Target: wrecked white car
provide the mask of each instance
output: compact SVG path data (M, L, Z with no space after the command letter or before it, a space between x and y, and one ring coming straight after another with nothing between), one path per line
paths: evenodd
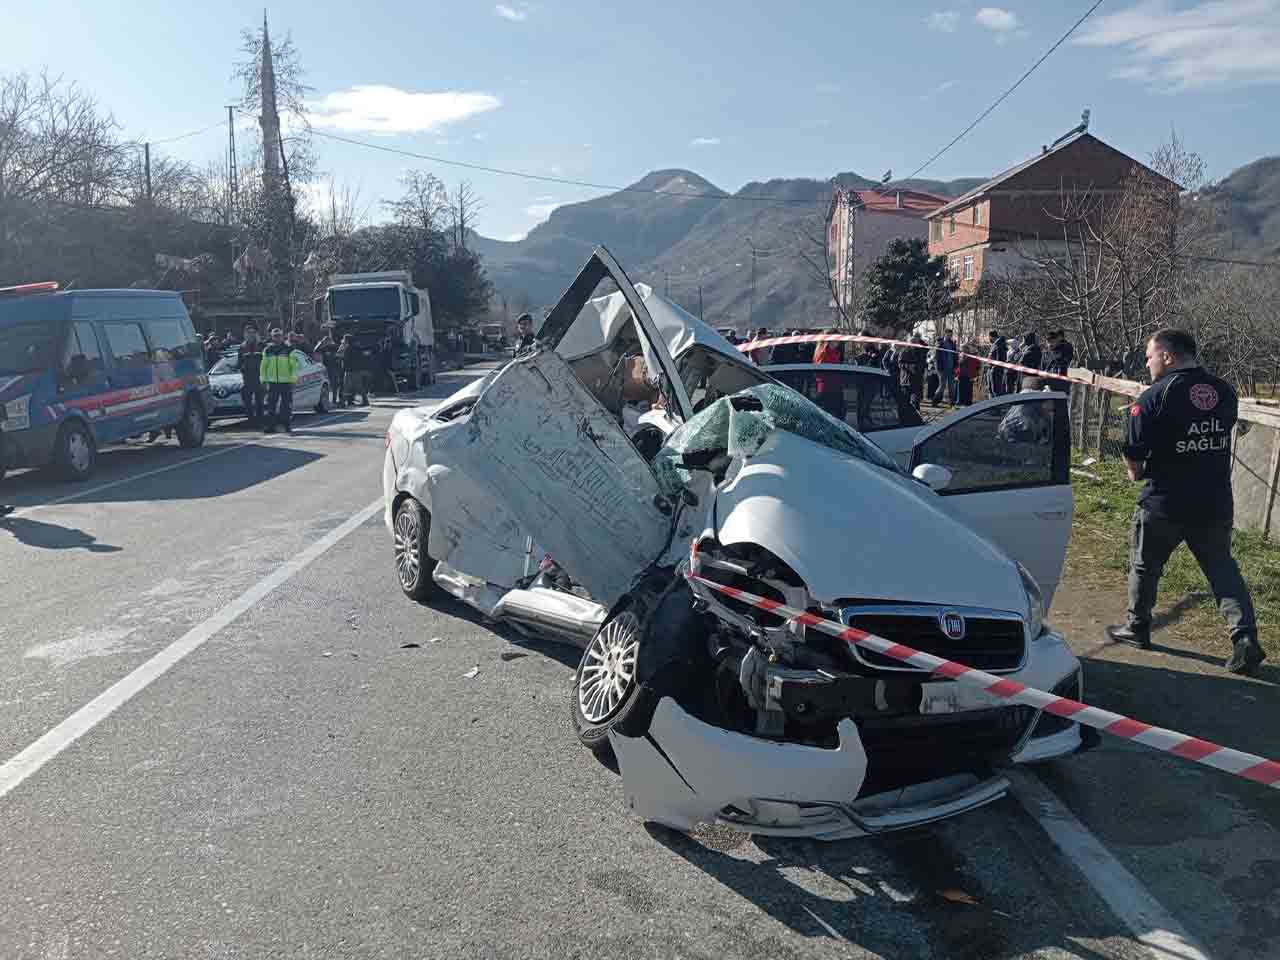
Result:
M433 408L401 411L390 427L382 479L400 586L417 600L441 589L490 616L585 648L572 696L572 720L582 742L619 766L628 806L643 818L684 830L711 819L745 831L833 839L910 826L963 812L1001 796L1007 788L1000 766L1062 757L1092 743L1079 724L1003 703L727 598L684 577L695 542L700 575L1035 687L1080 697L1080 663L1043 618L1062 569L1072 512L1065 395L1044 393L998 398L921 430L911 449L912 477L866 437L751 365L720 335L645 287L635 288L606 250L597 251L539 330L537 347Z

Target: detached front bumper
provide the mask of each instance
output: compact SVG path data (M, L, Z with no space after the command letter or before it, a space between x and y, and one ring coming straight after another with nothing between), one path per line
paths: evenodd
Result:
M865 745L853 720L838 723L839 747L828 749L763 739L721 729L690 716L670 697L660 698L646 733L632 738L611 730L610 739L618 760L628 808L642 818L685 831L703 822L716 822L743 832L831 840L864 836L913 827L958 815L1001 798L1009 788L1008 781L976 762L970 771L941 763L916 769L915 779L886 786L901 771L869 769L868 749L872 767L893 757L884 741L896 732L882 727ZM1019 731L1010 731L997 765L1043 762L1091 747L1097 740L1075 723L1021 707ZM1022 683L1076 698L1081 695L1080 665L1061 635L1047 630L1033 644L1023 668L1010 676ZM958 730L1002 713L998 697L982 707L955 711ZM913 750L912 730L902 729L900 752ZM947 724L930 725L935 735L948 738ZM859 797L864 789L878 792Z

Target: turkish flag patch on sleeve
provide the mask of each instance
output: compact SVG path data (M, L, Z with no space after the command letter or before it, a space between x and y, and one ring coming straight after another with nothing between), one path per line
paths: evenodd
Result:
M1130 406L1129 410L1131 417L1138 417L1142 414L1142 409L1140 405L1135 403Z

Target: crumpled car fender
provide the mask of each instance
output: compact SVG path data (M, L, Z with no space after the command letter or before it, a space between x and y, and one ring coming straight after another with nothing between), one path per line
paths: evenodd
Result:
M866 777L867 757L853 721L847 718L838 724L839 747L833 750L765 740L721 729L690 716L669 696L658 702L646 734L629 738L613 728L610 738L622 776L627 808L643 819L686 831L702 822L712 821L725 806L735 805L747 810L755 799L799 803L849 804L857 795Z

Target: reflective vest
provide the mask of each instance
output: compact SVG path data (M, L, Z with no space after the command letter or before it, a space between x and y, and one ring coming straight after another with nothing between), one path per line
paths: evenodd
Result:
M262 383L294 383L297 379L299 363L294 351L288 346L271 344L264 350L260 367Z

